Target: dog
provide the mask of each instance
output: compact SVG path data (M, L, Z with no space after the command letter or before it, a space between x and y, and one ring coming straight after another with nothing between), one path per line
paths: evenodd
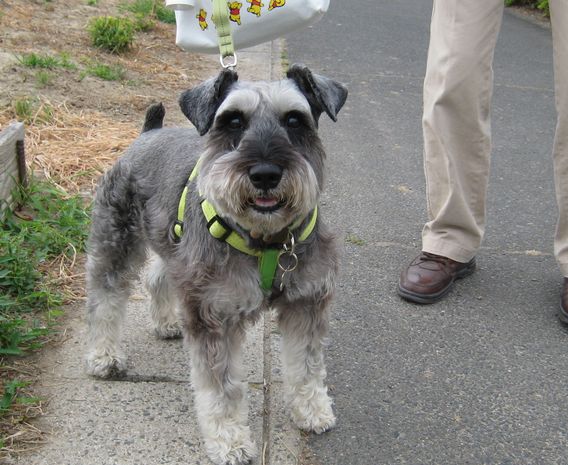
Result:
M337 239L324 223L317 208L324 181L325 150L318 134L318 121L324 111L334 122L347 97L347 88L335 80L313 73L303 65L292 65L282 81L239 82L236 72L229 69L185 92L179 98L180 108L195 128L163 128L164 108L160 103L148 109L142 133L99 182L93 208L87 255L87 313L88 331L87 372L100 379L119 376L126 371L126 358L120 346L121 330L131 284L152 251L152 258L146 282L151 298L150 310L157 337L166 338L180 336L180 325L190 353L191 379L197 415L205 449L214 464L248 464L257 453L247 422L247 409L240 353L246 330L268 308L276 310L282 338L282 355L285 391L293 420L299 428L319 434L332 428L336 421L324 381L326 374L323 351L328 331L328 315L339 263Z

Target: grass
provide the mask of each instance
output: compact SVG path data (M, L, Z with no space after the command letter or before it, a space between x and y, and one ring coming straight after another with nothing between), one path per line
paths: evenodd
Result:
M34 181L30 187L18 190L15 196L19 204L25 205L25 214L16 215L6 210L6 216L0 228L0 355L22 355L28 350L34 350L46 327L35 325L39 321L29 317L39 310L43 316L51 317L50 311L57 309L63 303L64 297L46 274L51 261L63 255L70 258L84 249L89 218L83 199L77 196L69 196L48 182Z
M138 18L154 17L161 22L169 24L175 24L175 12L172 10L165 7L162 2L154 0L135 0L131 2L122 4L121 7L124 11L128 11L134 14Z
M63 53L58 56L44 55L33 53L17 56L18 60L23 66L33 68L53 69L57 68L76 69L76 65L70 61L68 54Z
M348 243L358 246L363 246L367 243L365 241L354 234L350 233L346 235L345 241Z
M46 70L52 70L56 68L77 69L76 65L70 61L69 56L65 54L60 54L59 56L41 55L34 53L30 53L17 57L20 63L26 67L39 69L35 76L37 82L40 87L52 86L55 75ZM126 70L120 66L112 66L100 63L88 63L86 69L81 74L81 80L86 75L94 76L109 81L121 81L125 79ZM22 99L17 105L16 113L21 121L29 122L32 118L32 101L29 99ZM144 28L144 21L135 23L138 29Z
M36 75L36 79L40 87L46 87L52 85L54 77L51 73L44 71L39 71Z
M33 404L41 400L37 397L20 395L20 389L27 387L30 383L25 381L13 380L4 384L4 392L0 400L0 415L8 413L15 402L22 404Z
M126 72L124 68L118 65L112 66L100 63L91 63L93 64L88 64L84 74L97 77L104 80L111 81L121 81L125 79Z
M53 118L53 107L47 103L42 102L37 98L33 98L26 96L15 99L12 103L13 110L17 120L25 123L29 125L34 123L39 124L47 124L51 122ZM38 82L42 82L38 78Z
M88 30L91 36L92 42L94 46L105 50L112 53L118 54L123 52L130 48L134 40L135 24L129 19L109 16L93 17L88 26Z
M28 123L32 120L33 116L33 101L28 97L23 97L15 100L13 103L14 112L18 121L28 122Z
M549 0L504 0L506 6L519 5L523 5L538 9L542 11L546 16L550 16Z
M0 224L0 370L8 372L15 357L25 355L42 347L54 331L57 317L62 314L61 307L67 299L61 277L54 274L54 263L75 260L75 255L85 249L89 218L88 209L83 198L68 195L49 182L34 180L30 186L16 191L13 197L24 209L14 213L6 209L4 218ZM27 384L13 376L0 387L0 420L4 420L17 405L34 403L37 399L19 393ZM5 439L1 438L0 447Z

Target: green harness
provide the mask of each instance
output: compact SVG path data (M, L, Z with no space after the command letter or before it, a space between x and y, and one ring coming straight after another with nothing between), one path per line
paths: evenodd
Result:
M238 233L232 229L218 216L216 211L212 205L208 200L204 199L201 202L203 213L207 222L207 227L210 233L214 238L227 243L238 251L258 258L258 265L260 277L260 285L263 290L267 292L272 289L277 268L278 270L280 256L287 250L285 246L281 248L254 249L248 246L246 240ZM199 160L191 173L182 193L178 207L178 215L173 227L174 234L181 239L183 232L183 222L186 202L190 184L194 181L198 174L200 162ZM317 205L312 211L310 219L305 227L300 233L297 240L299 242L305 241L310 236L314 229L317 218ZM304 219L302 218L289 227L290 232L298 228L302 223Z

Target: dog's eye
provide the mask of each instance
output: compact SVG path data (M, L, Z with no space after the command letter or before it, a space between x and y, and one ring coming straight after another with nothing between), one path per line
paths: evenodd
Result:
M227 125L229 129L234 130L240 130L244 127L244 123L242 115L236 114L229 118Z
M292 112L293 113L289 113L286 117L286 124L289 128L296 129L300 128L302 124L302 121L300 116L296 113Z

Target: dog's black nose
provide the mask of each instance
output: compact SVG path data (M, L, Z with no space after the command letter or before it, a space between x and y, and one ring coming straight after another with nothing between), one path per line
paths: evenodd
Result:
M248 170L249 178L254 186L259 189L268 190L276 187L281 180L283 171L281 167L272 163L261 163L255 165Z

